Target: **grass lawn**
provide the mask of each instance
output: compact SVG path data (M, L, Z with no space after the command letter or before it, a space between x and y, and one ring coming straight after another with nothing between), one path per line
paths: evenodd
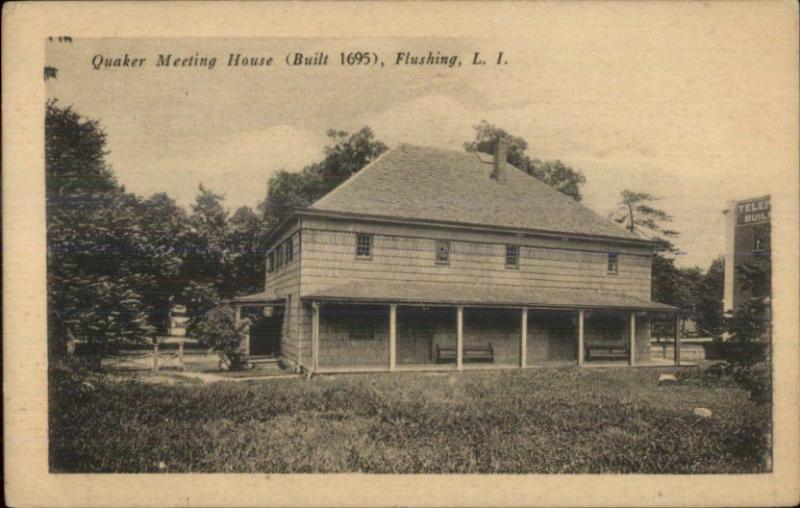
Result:
M683 370L678 385L657 387L659 369L607 369L546 368L521 371L481 371L447 374L402 373L213 383L208 385L160 385L133 380L112 382L100 376L91 379L89 386L64 370L51 371L50 416L50 463L52 472L338 472L403 473L591 473L614 472L659 473L747 473L764 471L770 416L769 404L756 405L730 381L705 379L697 370ZM714 414L705 420L691 414L694 407L706 407Z

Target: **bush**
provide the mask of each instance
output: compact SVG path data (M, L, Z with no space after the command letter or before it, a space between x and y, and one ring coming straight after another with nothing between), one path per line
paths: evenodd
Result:
M206 347L210 347L220 355L220 364L231 370L243 370L247 365L246 356L242 348L242 343L250 323L246 320L240 324L236 325L235 310L230 306L225 305L215 307L208 311L195 322L195 335Z
M737 383L749 392L752 400L761 404L771 402L772 386L771 365L765 361L754 365L746 366L737 366L732 369L732 374Z

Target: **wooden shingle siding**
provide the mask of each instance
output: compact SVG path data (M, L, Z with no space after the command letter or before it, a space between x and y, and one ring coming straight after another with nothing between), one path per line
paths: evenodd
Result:
M285 310L280 348L281 355L288 360L296 363L298 359L298 338L302 332L301 328L303 319L300 298L300 244L299 223L288 230L271 245L272 248L283 243L287 238L292 238L293 244L292 248L294 255L292 261L273 271L266 273L265 292L272 297L286 299L288 306Z
M527 362L531 365L551 361L572 361L577 359L577 313L563 312L530 311L528 316L527 355Z
M611 239L607 240L591 240L572 237L568 240L566 235L562 237L552 234L541 236L522 236L505 232L491 231L475 231L468 227L457 227L446 225L436 226L424 226L380 223L367 221L354 221L313 217L315 218L303 218L303 229L310 231L334 231L356 233L370 233L386 238L396 237L403 238L416 238L438 240L445 239L468 242L474 244L495 244L499 245L509 243L540 247L563 248L567 246L573 250L600 251L604 252L609 250L623 254L641 255L648 256L652 254L652 248L645 245L635 245Z
M609 245L606 250L575 250L569 242L569 248L533 245L531 239L509 236L499 237L496 244L473 240L458 240L438 232L430 238L423 237L430 231L418 230L414 236L400 236L388 225L375 230L372 259L366 262L355 260L355 234L351 232L314 229L303 226L302 282L301 294L309 294L327 287L354 281L377 283L381 281L436 282L466 284L488 284L528 288L554 288L600 290L619 292L650 300L650 265L649 250L641 249L635 254L620 252L617 246ZM518 270L508 270L505 266L505 245L511 241L521 246ZM435 261L436 240L449 240L451 246L449 265L437 265ZM619 273L614 275L607 274L608 252L619 253Z
M388 309L382 306L378 307L363 306L351 307L330 305L322 307L320 317L320 355L319 364L323 367L350 366L388 366L389 352L389 322Z
M499 309L485 309L467 308L464 312L464 347L487 347L490 343L493 350L493 363L501 365L519 365L520 359L521 315L519 311Z
M397 360L399 365L432 364L436 362L435 350L437 346L441 348L456 348L456 313L454 308L425 308L405 306L399 306L397 313L397 347L398 353Z

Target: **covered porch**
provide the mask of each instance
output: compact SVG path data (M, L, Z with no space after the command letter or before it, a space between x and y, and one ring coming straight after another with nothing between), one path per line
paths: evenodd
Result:
M263 293L257 293L234 298L230 302L235 310L235 321L238 327L245 319L250 323L241 346L243 351L250 357L251 362L257 363L261 360L266 361L279 358L281 352L280 347L286 309L286 300Z
M661 366L680 365L680 340L676 309L665 305L634 299L626 295L566 290L539 291L533 299L512 288L501 293L473 288L420 284L398 287L387 283L379 287L343 286L303 298L311 317L312 370L319 373L424 370L443 371L473 369L524 368L550 365L607 366ZM671 320L675 331L675 354L672 360L650 358L650 327L654 320ZM446 290L450 296L436 293Z

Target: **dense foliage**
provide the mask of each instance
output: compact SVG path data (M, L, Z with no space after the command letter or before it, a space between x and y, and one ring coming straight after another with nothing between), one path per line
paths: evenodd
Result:
M48 316L50 344L52 353L64 352L67 340L82 340L98 366L100 357L120 347L148 341L165 328L170 305L176 302L187 303L193 316L198 316L217 303L220 298L259 289L263 280L263 255L258 246L265 229L261 218L251 209L239 209L231 218L221 204L222 197L200 186L196 202L189 215L163 192L144 199L127 192L117 182L105 159L106 136L98 122L85 119L70 108L48 100L45 115L48 266Z
M325 149L323 161L308 165L299 172L279 171L269 179L267 198L258 206L274 227L287 218L293 209L307 207L335 188L351 176L384 153L388 148L384 143L375 139L373 131L367 126L352 134L344 131L328 130L327 135L331 144Z
M144 341L155 332L146 315L146 302L156 284L155 279L172 269L172 264L158 256L169 257L169 252L162 252L144 223L138 221L141 202L118 185L104 161L106 137L96 122L83 119L69 108L59 108L53 100L46 103L45 154L48 258L48 320L51 351L62 351L67 338L83 339L96 359L114 343Z
M247 331L248 323L244 322L237 324L235 317L235 310L227 305L219 305L204 313L195 323L194 333L205 347L209 347L218 353L220 357L221 365L229 370L242 370L246 365L246 357L242 349L242 342Z
M549 161L544 161L537 158L532 158L525 153L528 148L527 141L483 120L479 124L474 126L476 136L474 140L464 143L465 151L494 154L498 141L503 140L508 144L508 162L532 176L561 192L571 197L577 201L581 201L580 186L586 182L585 177L581 171L564 164L561 160Z
M767 258L754 260L738 267L737 276L743 289L750 294L749 298L741 304L734 315L727 323L727 330L730 335L729 350L726 356L729 371L739 383L749 391L754 399L763 402L770 400L772 395L771 310L771 261Z
M726 378L715 380L689 369L680 373L678 386L657 386L658 372L650 369L539 369L523 371L481 372L447 375L397 374L196 385L158 386L129 381L117 383L94 382L93 389L78 381L56 375L50 415L50 470L60 472L325 472L424 473L754 473L768 470L769 406L751 403L746 393ZM696 406L710 409L714 416L704 420L691 413Z

